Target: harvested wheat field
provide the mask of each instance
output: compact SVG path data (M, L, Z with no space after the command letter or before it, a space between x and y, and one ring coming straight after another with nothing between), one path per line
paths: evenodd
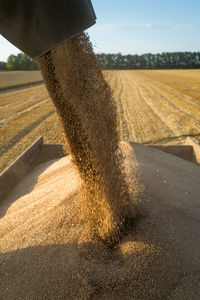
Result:
M55 110L46 90L43 84L31 87L13 90L9 92L1 92L0 95L0 172L4 169L35 141L40 135L44 136L46 143L63 143L64 139L60 130Z
M27 85L32 84L41 83L43 80L40 71L10 71L8 72L0 72L0 91L13 88L18 88L18 87Z
M126 171L131 179L134 195L134 204L140 212L140 217L136 220L134 225L113 248L108 249L102 244L90 238L87 229L87 220L80 218L81 201L80 184L70 158L66 157L40 165L18 184L7 199L0 207L0 279L0 299L174 299L199 299L200 291L200 237L199 233L200 208L199 204L200 184L200 170L198 166L168 154L137 144L122 142L121 147L125 160Z
M138 70L136 71L105 71L104 73L113 91L115 99L117 102L121 140L128 140L148 144L182 144L187 136L192 136L198 143L200 140L200 70L154 70L142 71ZM55 110L43 84L27 88L22 88L9 91L2 91L0 94L0 173L4 169L41 135L43 136L46 143L64 143L64 138L60 130ZM1 81L7 86L5 75L9 73L4 71L1 75ZM21 80L25 83L24 74Z
M120 122L121 140L128 140L148 144L171 144L182 143L186 136L191 136L200 141L200 70L163 70L137 71L115 71L110 74L110 81L118 106L118 113L120 117Z

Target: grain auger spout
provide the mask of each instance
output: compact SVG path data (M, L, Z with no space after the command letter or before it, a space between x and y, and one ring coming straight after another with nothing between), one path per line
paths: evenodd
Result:
M2 0L0 3L0 32L5 38L22 51L33 58L39 57L46 53L58 45L94 25L96 21L95 13L92 5L91 0L42 0L22 0L18 1L14 0Z

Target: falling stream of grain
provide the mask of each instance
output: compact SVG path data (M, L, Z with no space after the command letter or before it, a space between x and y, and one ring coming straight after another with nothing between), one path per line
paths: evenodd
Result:
M126 220L131 218L130 211L133 213L128 188L123 169L122 156L119 149L119 134L117 128L117 115L115 103L110 89L104 78L88 38L83 32L69 41L65 42L38 59L38 63L42 72L46 86L55 106L63 128L66 140L66 145L68 150L72 156L74 163L82 181L83 199L83 213L88 222L92 234L110 242L117 239L120 231Z

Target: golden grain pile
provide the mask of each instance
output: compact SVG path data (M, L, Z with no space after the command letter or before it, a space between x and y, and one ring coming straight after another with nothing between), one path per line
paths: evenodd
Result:
M177 285L178 274L182 272L179 255L173 255L173 249L160 231L161 224L156 224L152 218L146 217L137 222L113 248L109 248L97 240L92 238L88 229L88 220L80 215L83 203L80 180L69 156L60 160L48 162L37 167L15 189L6 203L0 205L0 295L0 299L78 299L163 299L172 296ZM130 179L133 189L134 199L141 200L142 190L138 178L137 161L133 149L128 144L124 144L121 149L126 159L125 163L127 175L131 175ZM155 216L158 209L154 206ZM155 160L150 157L150 162ZM167 211L165 214L168 220Z
M81 183L69 156L58 160L48 162L38 166L15 187L5 202L0 204L0 299L13 299L17 300L26 299L78 299L141 299L179 299L183 300L198 299L200 292L200 280L199 276L200 262L200 227L199 223L200 211L198 210L200 189L199 179L200 168L196 165L169 154L138 144L132 144L122 142L120 146L125 159L125 168L133 189L134 199L140 200L134 204L141 207L143 214L113 248L108 248L103 244L89 236L87 220L81 217L80 212L82 206ZM143 187L140 182L144 185L145 193L142 192Z

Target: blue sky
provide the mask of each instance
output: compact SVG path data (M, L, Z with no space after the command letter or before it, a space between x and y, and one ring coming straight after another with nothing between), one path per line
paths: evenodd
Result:
M120 52L123 54L132 53L130 54L155 53L169 51L169 52L180 51L200 51L200 0L123 0L93 0L93 4L97 15L97 24L88 30L96 52L116 53ZM13 46L2 37L0 35L0 60L6 60L11 53L15 54L21 52Z

